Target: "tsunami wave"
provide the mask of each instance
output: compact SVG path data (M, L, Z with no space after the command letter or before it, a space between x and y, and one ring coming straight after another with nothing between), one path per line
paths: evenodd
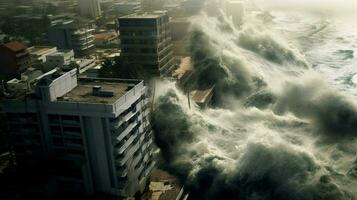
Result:
M202 13L192 23L191 56L195 71L189 87L203 89L216 85L212 108L202 110L196 105L189 107L186 95L177 88L173 82L164 81L158 84L152 120L155 142L160 150L160 163L165 169L179 177L190 193L190 199L286 200L316 200L351 200L357 198L357 106L355 97L345 92L341 92L322 77L320 72L310 64L302 53L295 47L293 42L287 42L283 36L258 21L248 21L238 30L224 14L217 17L210 17ZM341 51L337 53L350 57L351 51Z

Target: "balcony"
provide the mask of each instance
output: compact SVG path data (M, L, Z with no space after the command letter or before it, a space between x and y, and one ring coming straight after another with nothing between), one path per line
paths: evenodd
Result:
M175 58L172 56L171 59L170 59L166 62L161 63L159 67L159 69L161 72L169 70L176 65L173 63L171 62L173 62Z
M67 143L64 145L68 148L79 150L82 150L83 149L83 145L72 143Z
M129 125L129 127L127 127L117 138L116 137L117 141L120 141L124 139L134 128L138 126L138 125L135 121L135 123Z
M64 137L73 138L81 138L82 137L81 133L77 132L68 131L64 131L63 134Z
M132 163L133 166L137 166L140 162L141 160L142 162L142 157L143 159L142 154L139 154L139 155L135 157Z
M143 169L144 171L144 166L143 165L139 165L141 166L136 170L138 178L140 179L140 177L142 173Z
M120 191L120 193L125 194L126 194L126 192L128 185L127 181L119 181L118 179L118 188Z
M125 156L123 157L121 157L118 159L116 161L117 166L124 166L124 165L132 156L140 147L139 143L135 145L126 153L120 154Z
M166 48L159 52L159 55L164 55L164 57L160 58L159 59L159 63L165 62L166 59L170 57L174 57L173 55L173 51L169 49L171 48L169 47ZM166 51L168 52L165 52ZM167 54L164 54L165 53Z
M126 169L122 169L124 170L117 170L116 173L117 177L123 179L121 178L125 178L126 177L128 173Z
M72 31L72 36L77 36L87 34L93 34L91 33L95 30L93 29L79 29L77 30L73 32Z
M155 166L156 162L154 161L152 161L146 169L145 173L145 177L149 175L149 174Z
M121 154L129 147L136 137L137 136L133 135L126 141L125 142L122 146L123 147L120 147L118 151L119 153L120 154Z

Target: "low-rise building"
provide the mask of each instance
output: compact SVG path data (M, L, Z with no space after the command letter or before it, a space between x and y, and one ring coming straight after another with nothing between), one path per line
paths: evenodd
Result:
M76 66L81 74L86 71L97 66L97 63L95 58L84 58L80 59L75 59L73 63L77 65Z
M28 68L25 72L21 74L21 78L20 80L15 78L7 82L7 87L11 92L20 91L26 91L30 90L30 87L33 81L34 81L43 75L43 72L40 70L33 68Z
M54 21L52 25L49 29L47 35L47 39L49 44L55 46L60 49L73 49L76 55L80 56L89 54L93 51L95 46L94 43L94 38L93 34L94 30L88 25L78 23L72 20L57 20L59 21Z
M10 42L0 46L0 73L5 74L13 75L14 74L18 74L25 71L31 66L31 62L30 55L28 51L26 46L22 43L15 41L11 41L13 42Z
M46 62L46 59L48 55L58 52L57 47L47 46L35 46L28 48L31 58L32 65L34 66L38 66Z
M70 65L73 60L74 62L74 51L72 50L60 50L60 51L50 54L46 56L45 69L46 67L45 71L58 67L62 67L66 65Z
M198 105L202 108L204 108L208 106L211 102L213 96L214 90L214 86L211 87L211 88L200 90L195 90L191 92L192 100Z
M94 43L96 47L105 48L109 48L118 47L119 45L119 40L118 33L114 31L106 31L102 32L96 33L94 35Z

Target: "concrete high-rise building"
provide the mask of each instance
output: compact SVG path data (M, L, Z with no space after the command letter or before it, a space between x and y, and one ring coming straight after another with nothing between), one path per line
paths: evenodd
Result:
M148 118L148 106L147 89L143 82L139 80L102 79L77 78L76 69L66 71L55 69L35 79L27 89L13 91L4 102L4 108L6 113L17 165L28 170L38 162L45 163L54 174L55 179L59 192L88 195L98 192L121 196L133 196L138 192L142 192L146 185L148 177L155 164L153 157L153 140Z
M133 14L119 18L119 26L121 41L121 49L122 51L121 56L130 64L140 64L144 69L159 75L170 76L175 66L175 61L172 48L173 47L172 43L171 34L169 23L169 18L166 12L159 11L149 14Z
M101 9L99 0L78 0L78 5L80 13L81 16L91 18L97 18L101 16Z
M93 51L95 46L94 43L94 34L93 36L94 29L93 29L87 25L77 23L72 20L59 20L54 22L49 29L47 35L47 39L49 44L56 47L60 49L73 49L76 55L84 55L89 53Z

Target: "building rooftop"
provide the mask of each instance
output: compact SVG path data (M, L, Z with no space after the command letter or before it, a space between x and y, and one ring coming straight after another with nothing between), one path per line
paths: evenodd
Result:
M48 56L70 56L74 55L74 54L73 50L67 50L61 49L63 50L60 50L57 52L51 54Z
M156 169L152 171L150 178L149 191L150 189L150 199L155 200L163 200L180 199L184 199L186 198L182 198L183 192L183 188L182 184L180 184L178 178L162 170Z
M30 48L29 47L30 54L36 55L39 56L46 54L52 51L53 50L57 49L56 47L48 46L35 46Z
M206 103L209 98L212 94L214 87L214 86L210 88L205 90L196 90L191 93L192 95L192 99L197 103Z
M105 40L104 41L113 39L118 37L118 34L114 31L110 31L106 32L98 33L94 34L94 37L96 41L101 41Z
M16 52L24 50L27 48L25 45L17 41L14 41L4 44L5 47L14 52Z
M121 81L117 80L117 81L106 80L80 79L77 86L72 90L63 96L59 101L66 101L86 103L110 104L114 103L121 97L127 93L133 87L141 81ZM100 96L102 95L94 95L93 92L94 88L100 88L101 91L108 94L110 95Z

